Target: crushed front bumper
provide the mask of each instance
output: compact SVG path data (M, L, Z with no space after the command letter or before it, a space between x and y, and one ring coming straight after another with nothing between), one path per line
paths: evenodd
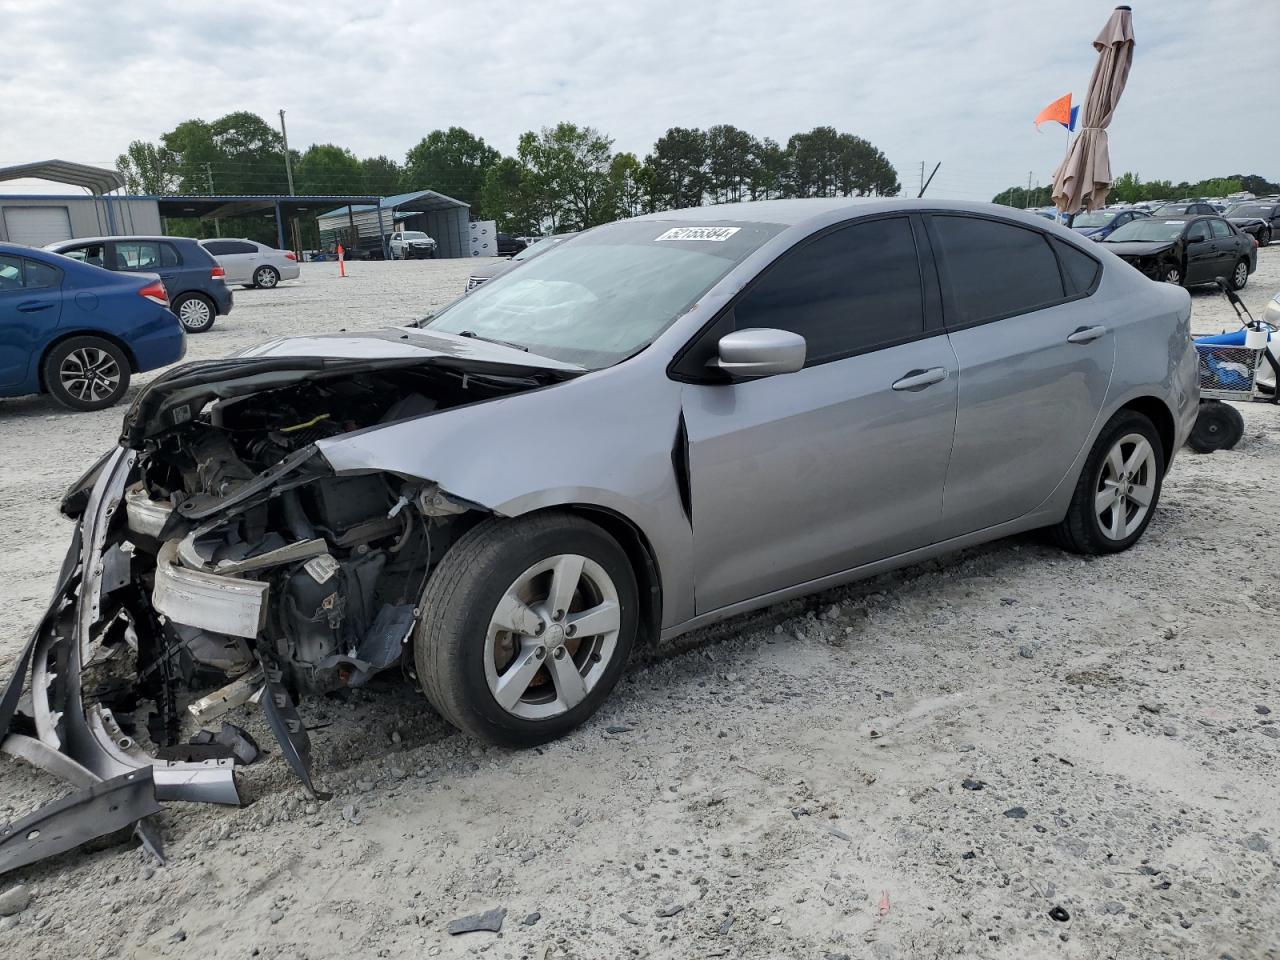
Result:
M77 789L74 793L12 824L0 825L0 874L69 847L48 842L50 837L77 838L70 846L120 829L120 810L130 813L145 844L159 854L159 845L143 818L154 812L154 800L179 800L239 805L233 760L173 761L152 757L120 728L110 710L98 702L86 704L81 685L82 670L99 653L93 640L104 596L125 585L105 545L113 517L124 505L124 491L136 460L135 452L118 447L102 463L62 565L53 598L16 663L15 671L0 697L0 749L60 777Z

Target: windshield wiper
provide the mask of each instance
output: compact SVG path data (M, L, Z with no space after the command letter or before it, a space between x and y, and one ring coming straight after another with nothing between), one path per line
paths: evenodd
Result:
M472 331L461 331L458 336L474 339L477 339L496 344L506 346L526 352L529 352L529 347L513 342L480 335Z

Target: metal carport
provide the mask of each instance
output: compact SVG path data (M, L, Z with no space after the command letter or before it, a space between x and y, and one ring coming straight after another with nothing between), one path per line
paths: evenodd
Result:
M271 195L170 195L154 197L162 217L212 219L270 214L274 215L279 249L286 249L285 221L303 215L319 216L321 211L337 204L343 209L372 209L380 200L378 196L360 195L347 196L339 195L305 196Z
M389 225L392 230L402 227L423 230L437 241L437 256L455 258L470 257L469 227L470 204L431 190L421 190L376 200L364 206L334 209L318 215L317 221L321 231L343 226L342 219L364 214L390 212Z

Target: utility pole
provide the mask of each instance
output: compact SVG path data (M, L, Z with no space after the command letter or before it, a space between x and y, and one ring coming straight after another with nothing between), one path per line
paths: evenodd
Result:
M1035 171L1029 171L1025 206L1029 210L1032 205L1031 200L1032 178Z
M211 163L207 162L204 165L206 176L208 195L212 196L214 192L213 185L213 178L211 168ZM215 236L220 238L220 223L218 219L214 217Z
M920 194L922 194L924 189L924 181L926 161L922 160L920 163Z
M280 108L279 113L281 127L286 173L288 185L289 195L294 197L295 191L291 165L291 159L287 136L287 131L285 123L285 110ZM293 239L293 248L300 257L300 245L298 241L298 224L296 216L291 219Z

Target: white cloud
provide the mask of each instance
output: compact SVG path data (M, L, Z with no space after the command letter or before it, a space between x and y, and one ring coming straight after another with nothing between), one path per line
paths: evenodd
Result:
M885 151L908 185L917 181L920 160L944 162L931 193L982 200L1014 182L1048 181L1066 143L1059 128L1037 135L1030 118L1068 89L1082 100L1095 56L1089 43L1111 11L1111 0L923 0L894 4L874 0L740 0L736 2L561 0L516 4L461 2L245 2L88 5L71 0L0 0L0 88L6 101L0 131L0 164L55 157L109 165L132 139L154 139L183 120L248 109L274 121L277 108L287 108L292 146L334 141L365 155L384 153L397 158L430 129L458 123L509 152L522 131L565 120L594 125L615 138L617 147L643 155L668 126L729 122L777 139L825 123L863 136ZM1273 101L1280 84L1280 4L1233 0L1165 0L1136 9L1137 58L1111 134L1113 169L1177 180L1238 172L1280 178L1280 134Z

